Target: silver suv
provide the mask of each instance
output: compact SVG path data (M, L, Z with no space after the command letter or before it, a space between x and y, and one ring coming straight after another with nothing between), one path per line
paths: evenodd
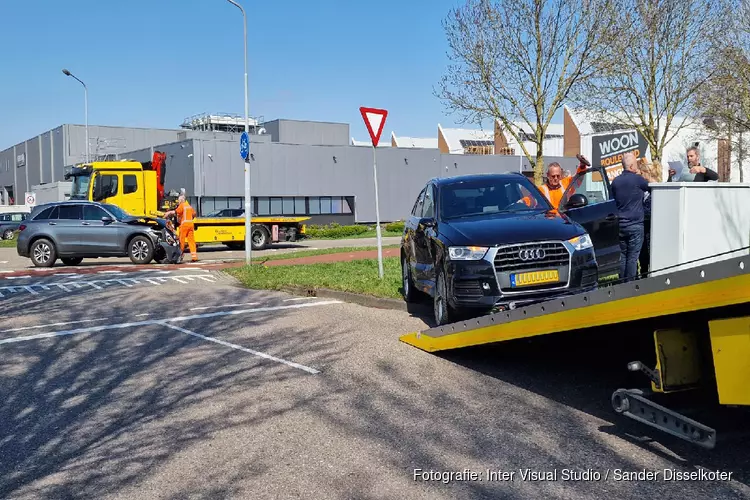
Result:
M37 207L33 210L28 219L19 226L20 231L17 242L17 252L20 256L29 257L36 267L52 267L58 258L66 265L79 265L84 258L115 257L129 257L134 264L149 264L154 258L154 254L160 240L160 235L165 223L160 219L132 216L115 205L84 201L68 201L47 204Z

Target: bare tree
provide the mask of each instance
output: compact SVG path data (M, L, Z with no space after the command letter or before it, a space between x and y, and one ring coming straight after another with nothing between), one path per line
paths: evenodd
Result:
M695 109L697 93L716 69L708 55L717 39L721 39L726 29L727 17L723 0L624 0L616 25L619 35L613 42L609 52L618 65L608 67L594 78L587 81L587 90L578 96L578 102L593 112L597 118L625 125L641 132L649 145L652 159L661 160L666 145L685 127L691 123L690 115Z
M617 10L617 0L468 0L464 6L452 10L443 24L448 40L450 65L435 94L444 101L448 110L459 114L464 122L480 123L487 119L498 119L504 128L515 139L534 168L535 181L541 185L544 166L544 139L548 127L555 114L584 80L598 74L603 66L612 63L605 50L612 32L609 28ZM537 150L532 154L524 141L533 143Z

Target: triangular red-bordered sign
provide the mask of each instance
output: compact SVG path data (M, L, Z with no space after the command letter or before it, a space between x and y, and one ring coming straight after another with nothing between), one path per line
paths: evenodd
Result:
M374 108L360 107L360 111L373 143L373 147L377 147L386 119L388 113L387 110Z

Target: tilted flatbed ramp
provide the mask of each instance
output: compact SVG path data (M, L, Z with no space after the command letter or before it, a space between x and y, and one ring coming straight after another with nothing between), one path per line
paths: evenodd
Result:
M429 352L440 351L555 333L603 326L620 323L750 303L750 254L667 274L610 286L604 286L592 292L571 295L473 319L450 324L404 335L399 340Z

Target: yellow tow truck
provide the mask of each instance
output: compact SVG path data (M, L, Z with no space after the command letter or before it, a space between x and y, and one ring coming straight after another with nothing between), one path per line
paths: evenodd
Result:
M64 178L72 180L71 199L88 200L116 205L132 215L150 217L162 217L166 211L176 206L177 194L164 192L165 168L166 153L155 151L152 160L144 163L128 160L94 162L75 166ZM252 250L260 250L278 242L294 242L306 237L304 222L310 217L259 217L252 215ZM245 235L245 217L197 217L194 222L195 232L195 240L198 245L220 243L234 249L244 249Z

